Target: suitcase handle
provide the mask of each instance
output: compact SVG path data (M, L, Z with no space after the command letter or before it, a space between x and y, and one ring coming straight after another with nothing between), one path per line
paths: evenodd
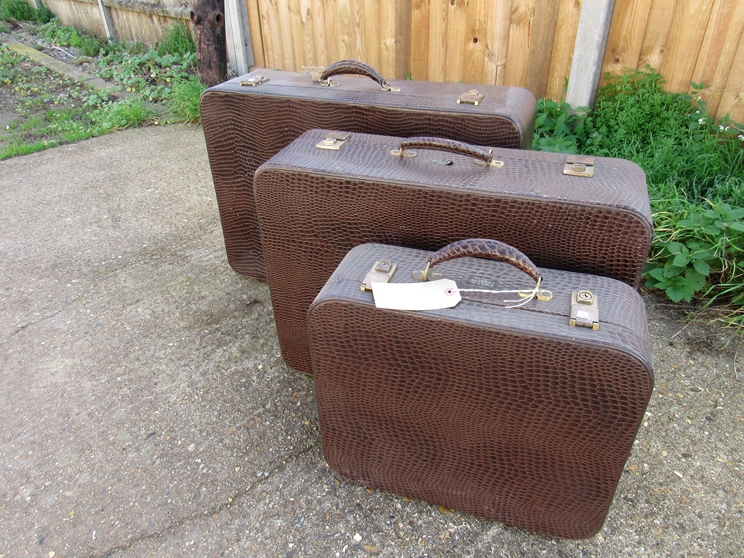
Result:
M415 156L413 152L406 152L406 150L415 148L439 150L471 157L475 158L487 166L492 166L500 168L504 166L504 162L494 160L492 150L487 151L463 142L449 139L430 137L412 137L401 142L399 150L395 150L390 153L393 155L403 157L410 157Z
M331 85L329 81L332 76L344 74L362 75L370 78L377 82L384 91L399 91L399 88L395 88L389 85L379 73L370 66L362 62L354 60L347 59L335 62L323 71L320 78L322 84Z
M434 253L427 263L426 267L421 274L421 280L425 281L430 279L429 274L430 270L433 266L448 260L463 257L478 257L508 263L531 277L536 283L535 290L539 289L542 278L538 269L528 257L515 248L504 243L489 239L476 238L458 241L451 243Z

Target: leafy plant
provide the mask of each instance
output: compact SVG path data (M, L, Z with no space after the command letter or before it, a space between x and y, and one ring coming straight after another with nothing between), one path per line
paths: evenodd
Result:
M606 82L599 90L593 112L574 111L564 102L539 100L533 144L534 149L630 159L640 165L646 173L656 229L650 259L645 272L646 287L662 290L673 302L690 301L697 297L709 304L732 303L741 309L732 314L732 323L740 316L744 324L744 273L741 262L744 239L741 229L744 225L744 127L725 118L715 124L700 93L704 84L692 84L690 95L664 92L662 76L650 68L644 72L633 70L614 76L606 76Z
M191 123L198 122L200 118L199 102L202 92L206 89L206 85L196 76L191 77L175 84L172 88L167 101L170 108L179 120Z
M38 10L34 8L25 0L0 0L0 19L6 20L13 19L30 22L44 23L50 21L54 16L45 6Z
M78 32L75 28L59 25L59 19L54 19L39 28L38 34L39 36L49 40L53 45L62 46L69 46L77 49L84 55L90 57L97 57L106 44L105 40L87 36Z
M187 25L181 22L177 22L170 25L167 29L161 41L158 45L157 50L158 55L162 56L167 54L182 55L188 54L196 52L195 42Z

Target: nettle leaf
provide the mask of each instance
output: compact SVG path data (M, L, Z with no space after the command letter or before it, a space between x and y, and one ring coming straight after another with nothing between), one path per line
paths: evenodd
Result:
M664 282L666 278L664 275L664 268L658 267L649 270L645 273L652 278L660 282Z
M667 295L673 302L677 303L685 299L688 303L691 299L692 295L690 294L689 298L687 298L687 293L684 287L680 286L673 286L666 289L665 291Z
M671 261L667 261L663 269L663 276L668 279L681 275L684 272L685 268L681 267L674 266Z
M685 282L687 286L693 289L693 293L701 289L705 286L705 277L700 273L694 269L691 268L686 270L685 277L686 281Z
M685 247L682 243L673 241L666 244L666 247L669 252L674 255L682 253L682 250L686 248Z
M729 228L740 232L744 232L744 222L740 221L734 221L736 222L729 223Z
M724 216L727 221L735 221L744 218L744 208L733 208L725 211Z
M685 268L690 263L690 259L684 254L681 253L676 255L672 262L673 266L681 268Z
M709 223L703 226L705 232L706 232L713 235L714 236L718 236L722 233L722 229L715 225L711 223Z
M703 276L707 277L710 273L710 267L706 261L702 260L698 260L693 263L694 270Z

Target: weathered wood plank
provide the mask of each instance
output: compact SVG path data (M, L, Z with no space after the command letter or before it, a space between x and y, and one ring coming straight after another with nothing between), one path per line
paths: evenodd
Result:
M651 6L648 17L637 68L643 70L648 64L657 70L661 68L667 48L667 43L679 0L652 0Z
M617 75L625 68L636 68L640 59L642 47L651 9L652 0L630 0L615 3L609 37L603 63L603 75L606 71Z
M395 68L394 77L397 79L405 79L411 71L412 63L412 0L397 0L396 4L395 25Z
M447 43L445 39L448 26L447 27L448 8L449 2L446 0L430 0L429 27L429 38L428 53L429 57L428 68L428 80L433 81L445 81L446 77L447 47Z
M730 0L716 0L711 16L708 27L697 61L692 81L696 83L701 83L705 85L702 95L707 102L710 114L716 114L727 79L744 29L744 2L734 2Z
M688 92L695 67L697 57L703 42L710 17L715 0L680 0L678 5L667 45L667 51L660 71L666 82L665 88L670 91L677 92Z
M263 49L266 67L270 69L281 69L284 64L282 49L281 44L277 43L277 38L281 36L279 31L278 12L275 6L268 0L258 0L258 7L260 16L261 30L261 35L263 39Z
M259 11L258 0L246 0L248 16L248 20L250 28L252 49L253 50L254 64L260 67L266 67L266 60L264 50L264 41L262 35L261 15Z
M547 87L558 14L559 4L554 0L536 0L535 13L530 32L530 47L525 86L537 98L544 97Z
M430 9L430 0L412 0L411 29L411 68L410 70L412 79L417 80L429 80L429 39L430 25L429 21Z
M570 73L573 54L578 28L581 10L581 0L561 0L558 12L550 66L545 97L558 101L564 94L565 83Z
M733 121L744 124L744 34L742 34L722 92L720 102L717 109L716 118L720 118L728 114Z
M483 83L504 85L505 79L505 73L511 21L511 0L496 0L488 11L488 19L486 33L486 47L484 55Z
M528 64L530 53L531 30L535 13L535 0L513 0L512 7L512 13L507 54L507 61L505 75L505 85L519 86L524 87L527 80Z

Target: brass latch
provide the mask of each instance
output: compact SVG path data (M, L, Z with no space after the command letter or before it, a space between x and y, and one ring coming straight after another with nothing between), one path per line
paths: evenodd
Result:
M599 320L597 299L595 295L586 289L580 291L571 293L571 304L569 324L572 327L578 326L590 328L594 330L599 330L600 326Z
M471 90L459 96L457 100L457 104L472 104L476 106L483 100L484 94L479 93L477 90Z
M316 148L321 149L339 151L348 141L351 134L343 132L332 132L327 134L325 138L320 142L316 144Z
M361 291L372 291L372 282L383 283L388 283L392 278L397 268L397 264L393 264L388 260L378 260L366 275L361 285Z
M257 75L247 80L241 81L238 83L242 86L250 86L255 87L263 83L270 81L270 79L262 75Z
M595 161L593 157L589 157L577 155L567 155L564 166L563 174L567 175L588 177L592 177L594 174L594 163Z

